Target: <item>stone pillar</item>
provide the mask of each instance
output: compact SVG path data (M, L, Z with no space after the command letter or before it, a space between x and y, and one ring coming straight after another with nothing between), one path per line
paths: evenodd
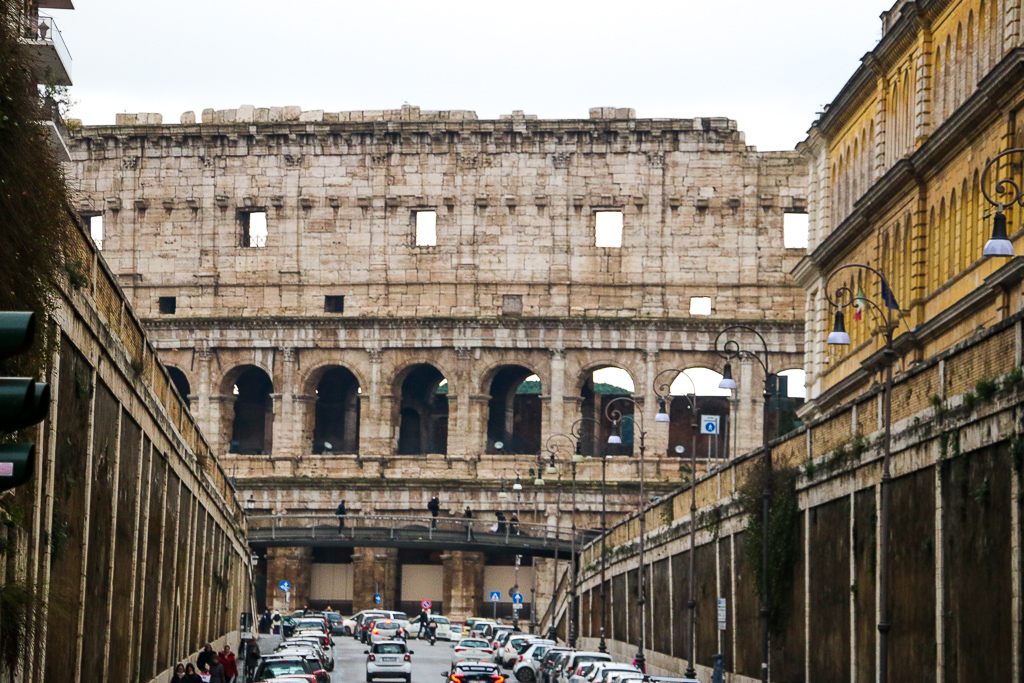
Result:
M285 613L287 609L294 610L303 608L309 601L311 589L312 561L312 547L269 547L267 551L267 602L269 607ZM283 579L291 582L290 605L286 602L286 594L277 588Z
M447 454L465 457L479 454L479 446L483 441L476 428L477 424L473 417L473 396L475 392L471 371L474 359L474 349L456 346L455 351L458 362L455 377L449 379L448 410L448 429Z
M360 455L376 456L391 455L393 448L391 423L392 415L392 399L389 388L381 384L382 351L378 349L367 349L370 363L370 386L359 398L363 401L360 412Z
M292 404L294 412L293 418L296 422L296 428L297 436L295 445L300 455L310 455L313 451L313 436L315 424L315 416L317 396L313 394L292 394ZM340 450L342 446L333 444L336 450Z
M294 383L296 360L296 351L292 348L282 348L281 353L281 362L279 371L274 379L282 385L274 387L277 393L271 394L274 402L273 419L273 436L271 453L275 455L294 456L307 452L300 445L302 418L297 412L296 398L300 392Z
M564 419L565 363L565 350L561 348L549 349L550 359L550 381L547 390L549 395L548 410L549 419L542 424L542 448L551 434L562 432Z
M471 394L469 398L469 417L468 428L470 432L469 449L469 454L474 456L486 453L489 447L487 429L489 414L489 395Z
M646 457L661 458L666 456L668 447L669 431L667 424L657 423L655 419L658 409L658 403L654 385L654 379L658 373L658 363L659 355L657 351L644 351L645 371L642 379L644 383L636 393L643 395L644 399L643 405L638 405L635 409L643 411L643 425L647 428L646 449ZM659 468L655 468L652 472L660 472Z
M484 554L479 552L459 551L451 551L441 555L444 565L443 607L446 615L454 621L462 621L469 617L481 614L484 586Z
M221 455L229 451L233 428L235 395L229 394L210 396L210 403L211 408L210 413L211 422L213 426L212 431L206 434L217 454Z
M397 609L396 601L398 573L398 552L396 548L355 548L353 555L353 612L379 607L383 609ZM374 603L375 592L380 592L382 600L379 606Z
M214 402L215 395L219 389L211 386L211 371L212 353L206 348L197 348L195 352L195 363L196 367L195 384L192 388L195 396L192 400L192 411L202 432L206 435L215 453L220 454L219 445L222 437L218 431L218 421L219 417Z

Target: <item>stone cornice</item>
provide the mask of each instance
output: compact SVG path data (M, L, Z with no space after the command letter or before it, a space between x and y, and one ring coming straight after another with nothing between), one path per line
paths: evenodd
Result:
M898 162L858 200L849 216L826 237L809 256L823 270L850 245L861 238L874 216L888 210L893 200L903 196L909 183L916 183L941 171L943 163L961 147L969 143L972 138L967 132L983 127L986 122L1000 115L1000 106L1024 91L1024 48L1015 48L980 82L973 95L945 121L925 143L909 157Z

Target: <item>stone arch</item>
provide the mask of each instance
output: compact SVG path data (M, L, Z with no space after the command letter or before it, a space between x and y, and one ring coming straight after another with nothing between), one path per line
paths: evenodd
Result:
M623 400L616 404L616 408L621 414L619 429L622 443L617 445L606 443L614 428L606 413L607 405L616 398L623 396L633 396L636 390L636 384L632 373L618 363L607 361L597 361L584 365L580 370L576 384L580 402L580 417L595 420L597 424L589 420L585 420L580 424L578 446L581 454L594 457L598 456L633 455L633 406ZM600 374L595 381L595 373L610 369L618 370L626 374L619 381L626 386L600 381Z
M234 397L229 452L254 455L269 454L272 450L273 422L273 404L271 395L275 390L269 373L264 368L254 365L242 365L234 368L227 373L222 384L226 389L225 394Z
M191 386L186 374L179 368L175 366L165 365L167 371L172 383L181 397L186 407L190 409L191 405L191 401L190 397L191 391Z
M317 367L308 376L304 384L305 392L312 405L306 412L306 438L310 438L312 454L355 454L359 452L359 429L361 384L355 373L346 366L331 364Z
M804 403L806 399L806 373L804 367L791 367L777 372L778 378L778 394L773 400L773 409L770 414L773 418L769 425L773 437L785 434L799 427L802 423L798 418L796 412Z
M688 399L672 400L668 407L670 422L668 426L668 456L677 456L676 447L681 445L686 449L685 454L688 458L692 449L696 448L697 457L703 459L728 457L728 445L733 439L732 412L732 391L717 388L723 374L712 368L696 365L685 368L682 374L674 379L670 389L673 396L691 395L696 390L697 415L719 415L719 433L716 438L701 435L699 417L695 419Z
M396 374L394 385L398 399L395 410L398 427L396 453L402 455L417 455L433 453L447 454L448 432L448 392L449 386L446 376L433 363L421 362L406 366Z
M542 408L540 398L542 387L539 375L527 366L516 364L503 364L487 372L481 390L489 396L486 430L486 453L539 454L541 448ZM528 378L537 385L527 387ZM497 441L504 445L500 450L496 445Z

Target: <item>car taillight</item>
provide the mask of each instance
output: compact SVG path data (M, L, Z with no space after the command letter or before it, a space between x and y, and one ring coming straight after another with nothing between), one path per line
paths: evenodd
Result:
M523 660L523 655L520 655L518 659L519 659L520 662L524 661Z
M373 634L379 634L379 631L376 629L374 629L373 632Z
M457 683L462 683L464 676L463 674L452 674L451 676L451 680L456 682Z
M492 675L492 680L496 683L503 683L505 679L505 677L504 676L495 674L496 675Z
M410 655L409 654L405 654L404 657L404 661L411 661Z
M482 651L488 654L493 654L493 651L490 649L485 649Z
M374 654L370 654L368 658L370 662L371 661L375 661L375 656Z
M465 651L465 648L455 648L455 652L461 652Z

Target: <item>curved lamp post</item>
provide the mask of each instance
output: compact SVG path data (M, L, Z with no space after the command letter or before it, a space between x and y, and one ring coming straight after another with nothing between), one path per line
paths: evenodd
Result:
M768 559L769 514L771 494L772 453L769 444L769 404L772 393L772 375L770 371L768 346L763 336L752 327L742 324L729 326L720 331L715 341L715 352L726 361L719 387L725 389L736 389L737 385L732 376L731 361L736 358L751 358L757 361L764 371L762 445L764 451L765 477L762 493L762 603L760 613L762 621L762 652L761 679L763 683L768 683L769 661L769 602ZM761 342L761 348L752 351L742 347L738 341L726 338L723 343L722 338L732 331L752 333Z
M1010 200L1005 202L993 199L987 191L987 177L989 172L1002 158L1014 154L1024 154L1024 148L1015 148L1000 153L987 164L981 176L981 189L984 197L990 204L996 207L992 236L986 244L983 250L983 256L1011 257L1015 255L1014 248L1008 237L1006 216L1003 209L1016 203L1024 207L1024 189L1017 182L1010 178L1001 179L995 185L995 191L997 195L1013 194Z
M635 658L635 664L646 675L645 646L646 603L646 575L644 562L647 501L645 495L645 434L643 412L637 410L642 406L630 396L620 396L609 401L605 408L605 417L613 423L613 429L607 441L608 444L622 444L621 423L623 416L619 404L633 406L632 419L636 428L634 432L639 438L640 461L639 494L640 501L639 510L640 531L639 536L638 592L639 622L638 649Z
M824 289L827 300L836 310L833 330L828 337L828 344L846 346L850 344L850 338L845 328L844 309L857 303L863 306L868 306L884 327L885 342L883 353L885 372L883 395L883 432L882 445L883 457L880 489L879 570L879 614L877 627L879 634L879 683L886 683L888 676L888 635L890 628L888 608L888 544L889 513L890 505L889 487L890 481L891 403L893 368L896 356L893 346L894 333L898 328L902 314L887 280L881 271L863 264L846 264L833 271L826 281ZM848 269L865 270L879 278L881 285L881 297L884 308L865 296L856 296L849 286L843 285L836 289L834 297L829 296L829 286L838 273ZM1002 230L1005 237L1005 218L1000 204L995 231L1000 229L999 220L1002 216ZM1010 244L1008 254L1002 253L997 255L1014 255ZM995 235L989 244L999 241ZM990 256L988 244L985 253ZM1001 181L1000 185L1013 181Z
M695 614L696 600L694 575L695 571L696 491L696 468L697 436L699 425L697 398L697 391L694 383L684 370L668 369L659 373L655 379L654 386L655 392L658 397L658 412L655 418L655 422L668 423L672 420L667 410L666 399L672 397L671 386L678 377L685 377L692 390L692 395L685 394L692 417L691 474L690 485L691 491L689 573L688 622L690 638L688 664L685 674L687 678L696 679L694 663L695 628ZM662 376L672 374L671 379L661 380Z
M572 490L571 538L570 594L568 634L568 641L569 647L575 648L577 636L577 581L578 577L576 557L576 541L577 463L585 461L585 457L578 452L579 438L578 426L584 421L593 418L583 418L574 423L571 430L572 434L556 433L548 437L545 446L550 456L550 463L546 471L547 474L553 474L558 471L555 466L559 452L572 456L567 458L571 464ZM564 440L571 447L571 451L565 444L556 443L558 439ZM554 623L554 611L552 611L552 626ZM555 599L554 586L552 600Z

